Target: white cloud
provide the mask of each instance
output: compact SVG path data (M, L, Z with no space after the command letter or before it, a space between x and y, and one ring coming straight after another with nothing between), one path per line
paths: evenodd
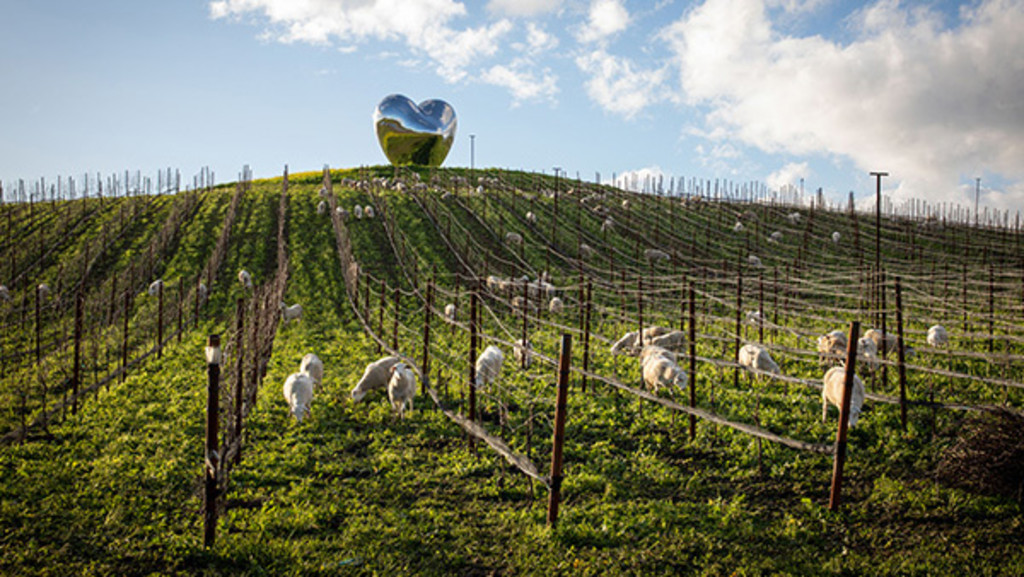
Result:
M487 5L487 9L493 13L498 13L513 17L535 17L542 14L556 11L562 3L561 0L490 0Z
M591 78L585 83L588 95L604 109L631 118L648 106L667 97L662 93L666 74L665 68L649 70L635 70L631 60L611 55L601 49L576 57L576 65Z
M818 37L782 36L767 18L765 0L706 0L660 33L673 54L686 103L706 108L706 135L742 142L769 152L847 156L866 174L869 170L889 170L896 200L912 195L936 201L968 201L957 184L962 176L989 171L1011 180L1024 179L1024 78L1024 0L986 0L961 10L959 22L943 27L943 19L925 7L904 8L894 0L883 0L856 14L858 37L844 45ZM992 201L1020 200L1022 185L1011 185L1016 194L992 195ZM774 5L787 5L785 1L769 0Z
M659 181L662 183L662 187L667 189L669 185L669 178L659 166L652 166L630 170L614 175L614 179L606 182L618 187L620 189L638 192L643 192L646 186L647 192L652 192L656 191Z
M765 182L770 189L778 191L788 189L799 190L800 181L809 177L811 172L808 162L801 162L799 163L789 163L767 176Z
M349 44L373 40L402 41L418 55L429 59L443 78L452 83L466 78L467 67L481 59L492 56L498 51L500 39L512 29L512 23L503 19L476 28L456 29L451 26L452 21L466 15L465 5L450 0L279 0L220 0L209 3L210 15L214 19L252 15L261 16L269 22L268 36L283 43L304 42L314 44L329 44L333 41Z
M558 39L553 35L548 33L535 23L531 22L527 24L527 36L526 51L531 54L537 54L552 50L558 46Z
M593 0L590 6L588 20L577 35L578 40L583 43L597 42L625 29L628 25L630 20L628 12L620 0Z
M531 64L524 60L514 60L511 65L496 65L488 69L482 74L481 79L486 83L506 88L513 96L513 106L516 106L523 101L544 99L553 100L558 91L557 84L557 77L547 67L541 72L539 78L533 71L529 70Z
M792 14L798 14L814 12L823 5L827 4L830 0L767 0L768 6L772 8L781 8L785 13Z

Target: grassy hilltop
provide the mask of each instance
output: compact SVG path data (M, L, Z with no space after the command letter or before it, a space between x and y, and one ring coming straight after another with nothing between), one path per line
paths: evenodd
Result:
M329 192L320 171L165 195L135 195L0 206L0 275L12 298L0 304L0 435L0 575L296 574L643 575L1024 574L1019 435L975 438L1010 474L990 481L952 455L998 420L988 408L1008 407L1013 428L1024 400L1024 253L1017 223L977 227L940 214L886 215L878 232L873 216L825 207L793 206L737 191L676 195L638 194L563 178L505 170L402 170L378 167L330 172ZM548 492L479 440L475 444L428 396L417 395L413 413L398 421L380 390L355 405L348 396L367 364L392 348L420 364L429 321L430 386L451 414L468 413L471 293L477 289L479 346L495 344L506 353L501 380L477 396L480 425L547 476L551 457L560 336L572 334L572 369L589 368L571 375L558 526L545 525ZM818 336L852 322L897 333L896 278L906 353L907 427L901 422L899 360L894 351L883 368L856 367L870 394L849 442L841 510L828 511L832 457L754 437L728 425L742 423L809 446L832 448L838 416L834 406L822 424ZM690 329L691 293L695 334L695 404L729 423L696 420L693 440L688 415L631 393L643 387L637 359L609 354L609 345L641 324ZM230 444L238 369L255 401L245 400L241 457L224 478L216 545L204 549L202 517L207 334L222 334L221 448ZM327 371L308 420L295 424L280 389L307 351L323 358ZM736 345L763 341L787 378L756 377L734 366ZM565 310L551 313L548 296L534 297L508 279L548 277ZM536 354L529 369L517 367L509 344L526 332ZM300 322L278 323L275 313L279 300L304 306ZM936 323L949 329L948 347L928 346L925 331ZM661 391L658 398L686 405L690 391ZM235 278L241 268L251 272L257 289L248 293ZM374 218L355 219L354 206L374 206ZM877 232L884 278L874 273ZM454 324L442 318L448 303L457 305ZM156 279L163 280L163 297L147 292ZM678 364L689 372L688 348L681 350ZM236 338L240 302L244 338Z

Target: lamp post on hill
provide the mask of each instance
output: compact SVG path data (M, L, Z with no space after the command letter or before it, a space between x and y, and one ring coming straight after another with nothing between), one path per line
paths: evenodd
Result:
M976 191L974 212L975 220L975 228L977 228L979 224L978 207L979 209L980 184L981 177L976 177Z
M475 169L475 134L470 134L471 146L471 171Z

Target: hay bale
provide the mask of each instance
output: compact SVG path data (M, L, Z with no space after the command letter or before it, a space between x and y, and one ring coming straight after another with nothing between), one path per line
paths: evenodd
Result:
M1018 413L1004 410L993 410L969 419L961 429L956 442L944 452L936 468L936 475L939 482L949 487L959 488L983 495L1007 497L1024 504L1024 417Z

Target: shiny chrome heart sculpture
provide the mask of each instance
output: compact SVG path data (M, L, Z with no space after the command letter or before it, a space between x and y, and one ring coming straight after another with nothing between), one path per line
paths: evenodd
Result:
M454 141L457 122L454 109L446 102L436 99L426 100L418 105L403 95L393 94L384 98L377 106L373 116L375 128L380 145L391 164L398 166L410 164L439 167L443 162Z

